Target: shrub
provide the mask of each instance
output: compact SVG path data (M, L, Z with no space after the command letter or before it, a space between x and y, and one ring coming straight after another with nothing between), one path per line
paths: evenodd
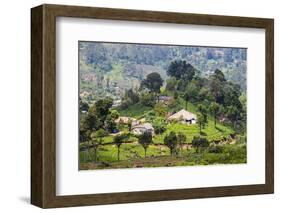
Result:
M151 93L143 93L140 98L140 100L141 104L145 106L152 107L155 105L155 96Z
M208 142L207 138L196 136L195 135L192 141L192 146L196 148L196 151L198 154L199 148L205 148L209 146L209 140Z
M208 152L211 153L222 153L223 151L223 147L221 146L212 146L208 148Z

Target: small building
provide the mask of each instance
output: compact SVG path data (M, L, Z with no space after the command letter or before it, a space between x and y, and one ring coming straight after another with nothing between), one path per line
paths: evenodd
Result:
M195 124L197 119L197 116L194 114L184 109L183 109L178 112L174 114L167 118L169 119L166 120L171 121L177 121L184 124Z
M169 96L159 96L158 101L160 103L169 104L172 100L173 102L173 97Z
M132 129L132 133L138 135L140 135L146 132L150 132L153 136L154 132L154 130L153 126L149 123L145 123L143 124L134 126Z
M120 106L122 101L120 99L118 100L114 100L113 103L112 107L116 107Z
M135 118L130 117L122 116L115 120L115 123L120 124L129 124L131 121L132 126L135 126L139 124L139 120L138 122Z

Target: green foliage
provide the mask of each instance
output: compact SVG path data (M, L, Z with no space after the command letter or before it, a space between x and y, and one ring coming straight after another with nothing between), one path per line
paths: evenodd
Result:
M136 104L132 105L131 105L126 109L118 109L120 116L125 116L134 117L138 118L149 112L153 109L151 106L148 106L144 105L142 101ZM155 103L154 98L152 101L153 105Z
M84 111L88 111L89 107L89 106L86 102L82 101L82 100L79 96L79 108L80 112Z
M129 135L127 134L123 134L125 133L118 135L114 136L113 141L113 143L117 146L118 150L118 154L117 158L119 162L120 159L120 147L124 141L125 142L127 139L128 141Z
M172 156L175 151L178 143L177 136L175 133L176 132L171 131L173 132L171 132L167 135L166 135L164 139L164 144L170 149L170 153Z
M208 104L211 102L215 101L215 99L214 98L210 92L209 88L206 86L205 86L201 88L198 93L198 100L202 101L203 103Z
M179 79L183 79L186 81L190 81L193 77L195 74L195 68L190 64L185 62L187 61L184 60L174 60L176 61L172 61L168 68L167 73L170 76L175 77L178 81Z
M180 146L180 151L182 155L182 148L184 144L185 144L187 139L185 134L181 132L179 132L177 136L178 143Z
M177 87L177 79L174 77L172 77L166 80L166 90L170 92L175 92Z
M192 141L192 146L196 148L196 152L200 151L199 150L199 148L205 148L209 146L209 140L208 142L207 138L196 136L195 136Z
M203 120L203 128L205 127L205 123L206 125L208 121L208 112L207 107L202 104L198 104L197 107L198 112L202 114L204 122Z
M199 127L200 133L201 134L202 133L202 129L206 127L205 126L207 123L205 118L203 114L202 113L198 113L197 116L197 122Z
M211 146L208 148L208 152L211 153L222 153L223 151L223 147L221 146Z
M131 100L132 104L134 104L138 102L139 100L139 94L131 88L132 89L130 89L125 92L125 98L127 98Z
M90 106L89 113L95 114L99 119L103 124L107 116L110 112L110 108L111 108L113 104L113 100L111 98L107 97L106 98L98 100L95 103L91 108Z
M97 156L98 158L97 153L98 147L103 143L103 139L102 138L107 135L106 131L102 130L104 129L99 129L98 131L91 133L91 134L90 138L91 136L90 144L94 151L94 162L97 162Z
M157 103L156 105L155 103L154 109L155 113L157 116L164 117L168 111L168 109L166 105L162 103Z
M145 132L139 136L138 139L138 143L142 145L144 149L145 153L145 156L146 158L146 154L148 146L153 143L152 136L153 135L149 132Z
M159 73L155 72L149 74L145 77L147 78L143 80L142 79L140 87L143 89L143 88L147 88L150 92L159 93L160 93L160 88L161 88L163 84L163 80L160 75Z
M217 117L218 117L220 110L220 105L215 102L212 102L210 105L209 109L211 114L213 115L214 119L214 125L216 126Z
M140 99L140 103L145 106L149 107L153 107L155 104L156 103L155 96L153 93L142 93Z
M194 82L190 82L187 86L185 90L185 94L186 92L189 96L190 101L196 102L194 101L196 101L198 97L197 98L198 94L198 89L195 83Z
M246 93L238 85L228 80L234 76L232 70L239 73L241 68L239 60L246 60L242 56L240 51L234 49L230 52L217 48L220 52L216 52L211 48L195 48L167 47L140 45L120 45L104 44L91 45L81 42L79 46L81 51L79 65L81 70L79 107L80 111L80 137L81 159L99 168L111 167L113 168L122 167L163 166L208 164L246 162ZM153 124L155 136L147 132L137 138L130 134L132 123L116 125L115 121L120 115L132 117L143 122L147 122ZM197 116L196 124L189 125L181 124L176 122L167 124L166 115L179 111L184 107ZM174 97L174 100L168 103L160 103L158 99L159 94ZM233 140L234 145L224 145L212 142L226 139ZM173 156L179 146L181 155ZM206 58L207 60L193 60L197 56ZM182 59L192 61L193 66ZM228 61L229 65L222 65L223 61ZM114 134L118 128L120 135ZM232 66L232 69L225 69L226 66ZM206 71L215 70L212 74ZM95 54L94 48L100 52ZM212 147L208 147L211 140ZM232 134L237 136L230 138ZM192 143L192 148L188 144ZM201 69L200 71L193 67ZM220 117L221 121L217 122Z

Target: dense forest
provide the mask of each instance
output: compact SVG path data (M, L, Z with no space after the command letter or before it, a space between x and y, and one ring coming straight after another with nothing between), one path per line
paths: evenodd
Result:
M106 44L83 42L80 45L80 96L79 100L80 114L80 169L126 168L137 167L174 166L237 163L246 163L246 112L247 108L246 87L241 81L246 75L246 49L165 46L122 44ZM235 82L235 78L240 79L239 83Z

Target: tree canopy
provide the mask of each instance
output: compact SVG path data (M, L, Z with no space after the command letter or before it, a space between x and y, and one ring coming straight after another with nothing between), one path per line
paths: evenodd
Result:
M160 87L161 88L163 84L163 80L160 75L159 73L155 72L148 74L144 80L142 80L141 84L141 88L146 88L152 92L157 93L161 92L160 91Z

